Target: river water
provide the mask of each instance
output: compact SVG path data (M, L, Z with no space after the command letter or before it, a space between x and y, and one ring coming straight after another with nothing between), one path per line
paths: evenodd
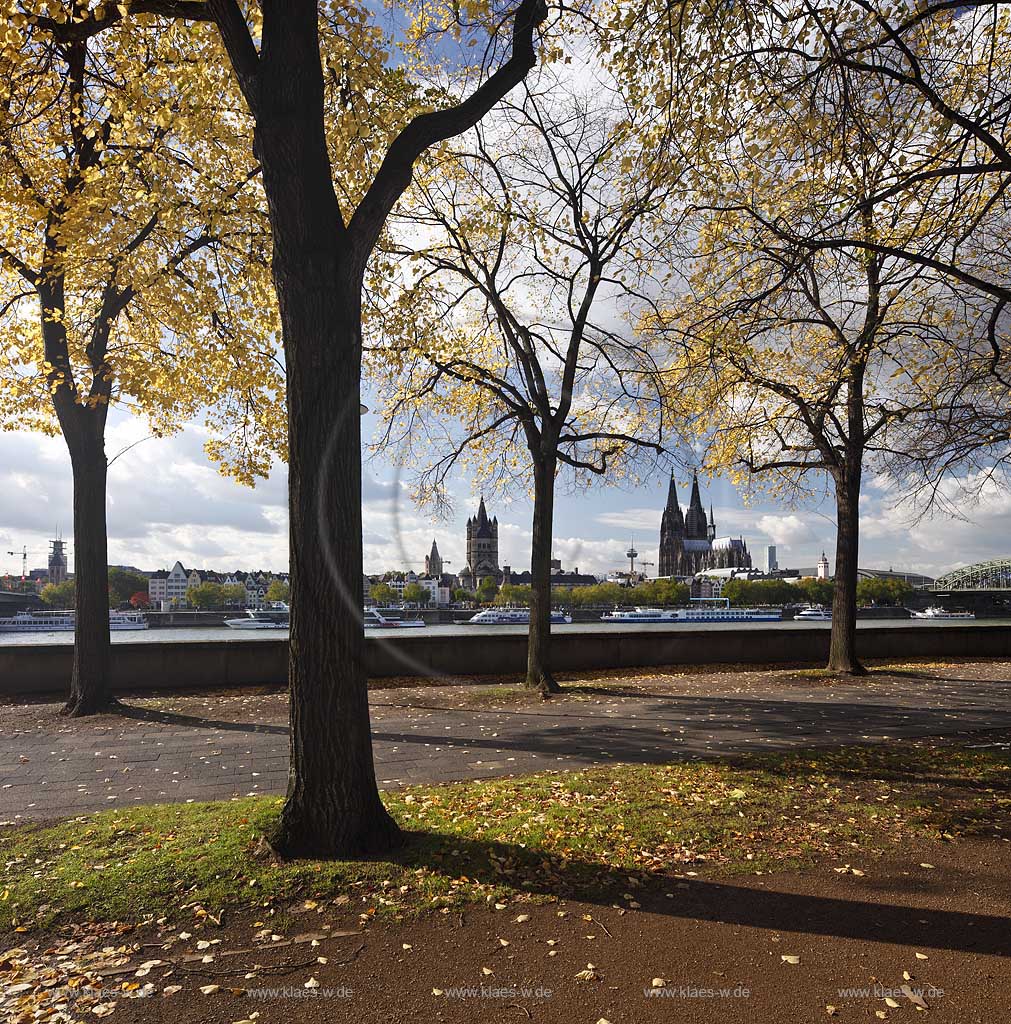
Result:
M619 630L623 632L675 632L681 629L718 631L731 630L762 630L792 628L828 630L831 623L815 621L784 621L780 622L741 622L673 624L667 623L579 623L552 625L552 633L592 633ZM162 628L111 632L112 643L121 643L217 641L221 642L287 639L288 630L232 630L225 626L215 627L198 626ZM526 634L526 625L510 626L456 624L452 625L435 625L420 629L369 629L366 635L386 639L425 636L461 636L503 634ZM858 628L878 627L887 628L910 626L932 628L972 624L1011 627L1011 619L950 620L898 619L868 619L858 621ZM24 646L73 643L73 632L0 633L0 645Z

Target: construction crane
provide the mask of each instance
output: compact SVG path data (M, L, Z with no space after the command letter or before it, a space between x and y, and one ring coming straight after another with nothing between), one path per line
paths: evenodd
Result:
M6 551L9 556L17 557L16 556L20 555L22 559L22 581L28 578L28 549L24 546L20 552L11 550Z

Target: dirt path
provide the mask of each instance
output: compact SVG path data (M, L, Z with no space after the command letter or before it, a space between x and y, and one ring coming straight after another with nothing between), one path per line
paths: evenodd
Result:
M800 872L726 879L674 875L648 891L632 889L613 907L577 902L541 904L516 900L501 909L483 908L411 921L362 923L353 897L336 906L298 906L268 921L233 920L220 927L185 911L162 927L70 944L70 953L50 940L23 944L37 980L46 963L57 966L56 980L90 949L128 950L103 981L105 1004L115 999L113 1022L155 1024L239 1022L504 1022L530 1020L547 1024L633 1024L667 1021L785 1024L819 1021L923 1020L956 1024L1003 1024L1011 1014L1011 844L993 839L909 846L878 860L854 849L849 868L833 862ZM114 992L124 984L151 987L145 999ZM91 998L69 997L81 1016L91 1020ZM137 968L155 959L160 963L135 978ZM930 1008L918 1011L910 993ZM204 995L200 988L216 984L220 989Z

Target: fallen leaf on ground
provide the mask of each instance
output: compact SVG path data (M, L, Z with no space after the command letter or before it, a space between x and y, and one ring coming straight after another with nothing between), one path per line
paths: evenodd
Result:
M902 992L913 1004L922 1009L929 1009L928 1005L922 997L911 989L909 985L904 984L899 988Z

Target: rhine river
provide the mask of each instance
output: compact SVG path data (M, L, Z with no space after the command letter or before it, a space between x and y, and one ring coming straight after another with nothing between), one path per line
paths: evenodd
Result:
M682 629L715 631L732 630L772 630L788 628L819 630L828 630L831 622L786 620L781 622L659 623L597 623L589 622L552 625L552 633L592 633L616 630L623 632L675 632ZM110 638L115 643L276 640L288 638L288 630L232 630L225 626L215 627L186 627L156 628L145 630L113 631ZM402 637L437 636L461 636L499 634L526 634L526 625L510 626L453 624L404 629L369 629L365 634L372 638L395 639ZM973 624L1011 627L1010 619L942 620L913 619L872 619L858 620L858 628L878 627L889 628L906 626L921 627L941 627ZM73 633L69 631L44 633L0 633L0 645L41 645L73 642Z

